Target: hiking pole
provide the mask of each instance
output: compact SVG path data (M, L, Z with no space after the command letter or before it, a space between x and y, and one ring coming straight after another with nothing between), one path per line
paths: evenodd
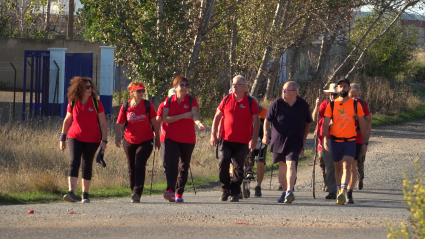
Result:
M196 195L196 191L193 178L191 167L189 166L190 173L192 182L193 190L194 190L194 194Z
M154 155L153 158L153 162L151 174L150 190L150 197L152 193L152 189L153 175L154 168L155 156L155 145L153 148L154 153L153 151ZM154 141L155 143L155 140L156 136L155 136Z
M312 187L313 199L315 199L315 169L318 152L317 153L318 148L319 128L317 128L316 133L314 148L315 146L315 152L313 164L312 177ZM320 113L319 115L319 110L317 110L317 121L319 121ZM320 96L320 86L319 88L319 98Z

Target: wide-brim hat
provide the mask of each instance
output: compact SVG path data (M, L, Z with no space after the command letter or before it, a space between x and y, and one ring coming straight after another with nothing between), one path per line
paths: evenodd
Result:
M329 86L329 89L327 90L323 90L324 93L329 94L334 93L332 94L337 94L339 93L336 88L337 84L333 83L332 82Z

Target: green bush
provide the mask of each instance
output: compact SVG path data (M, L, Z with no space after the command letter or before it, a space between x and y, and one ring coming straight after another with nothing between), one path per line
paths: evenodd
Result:
M414 61L410 62L406 71L401 74L398 78L398 80L402 81L406 81L420 83L425 83L425 62L419 61Z

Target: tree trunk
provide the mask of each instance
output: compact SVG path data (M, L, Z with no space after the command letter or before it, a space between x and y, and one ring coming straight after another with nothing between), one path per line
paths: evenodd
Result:
M205 8L201 10L199 20L199 24L197 34L195 38L193 47L192 48L192 54L187 68L186 75L187 78L190 78L193 72L193 70L195 63L200 51L201 44L206 33L206 30L211 19L215 3L215 0L204 0L202 1L202 5L203 7L205 1L207 1L205 5Z
M233 19L231 35L231 42L230 46L229 63L230 61L229 68L229 79L224 82L223 85L223 91L224 95L228 93L228 89L229 90L232 83L232 78L233 78L236 71L236 53L237 37L238 33L237 24L237 13L235 13Z
M72 40L73 39L73 35L74 19L74 15L75 7L74 0L69 0L69 4L68 21L67 38L68 39Z
M165 0L158 0L158 4L157 35L158 47L157 52L159 58L159 62L157 72L155 72L155 78L153 82L155 86L158 86L159 81L165 81L165 79L163 79L164 65L164 61L162 55L164 37L163 32L163 1ZM162 93L163 91L162 87L157 87L157 93L154 97L153 95L152 101L153 105L157 108L159 106L160 102L160 97L162 97Z
M270 41L269 44L264 51L262 59L262 62L255 78L254 83L251 89L250 95L254 96L256 97L260 88L260 87L263 83L265 79L267 74L266 73L267 64L268 64L271 57L272 47L272 41ZM275 13L274 19L272 25L270 32L273 32L274 30L278 25L279 20L281 19L283 6L284 2L285 1L281 0L278 3Z
M51 5L51 1L49 0L47 2L47 8L45 20L44 39L48 39L48 35L50 31L50 17Z
M274 98L273 94L275 90L276 82L276 80L278 76L280 64L280 60L285 51L286 50L281 50L273 59L269 72L269 76L267 82L266 92L265 97L266 100L273 100Z

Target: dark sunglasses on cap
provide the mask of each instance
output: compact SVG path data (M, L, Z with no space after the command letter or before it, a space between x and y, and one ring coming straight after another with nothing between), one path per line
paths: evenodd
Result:
M85 88L88 89L92 88L92 85L86 85Z
M189 83L183 84L185 83L181 83L180 86L180 87L184 87L188 88L189 87Z
M145 89L140 89L136 90L133 91L136 91L138 93L145 93Z

